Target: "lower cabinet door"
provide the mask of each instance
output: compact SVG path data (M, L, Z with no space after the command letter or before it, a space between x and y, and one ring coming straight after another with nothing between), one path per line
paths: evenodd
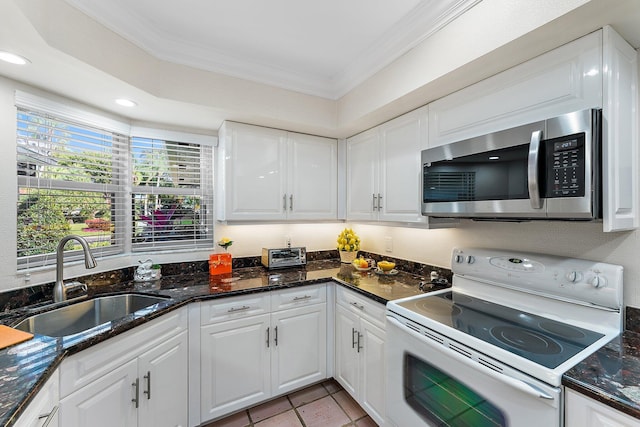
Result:
M188 343L187 332L185 331L140 356L138 360L138 375L140 391L139 420L139 427L187 427L188 423Z
M272 313L271 324L273 331L271 343L271 360L272 392L274 396L288 392L315 382L326 379L326 304L315 304L309 306L285 310Z
M637 419L632 417L602 403L567 388L565 388L566 393L565 398L565 427L637 427L640 423Z
M141 392L139 384L136 391L137 367L137 360L132 360L69 395L61 400L59 412L59 425L66 427L111 427L115 426L122 427L132 427L137 426L137 406L140 402Z
M385 331L376 326L364 319L360 319L360 325L362 345L360 367L361 371L360 392L360 400L363 407L376 423L383 426L385 422L385 375L386 371L385 348L385 342L386 336Z
M266 314L203 326L201 330L201 421L204 422L246 407L270 397L270 349L266 344L272 332L268 329L271 315Z
M336 309L335 334L335 378L352 396L356 397L358 392L359 372L358 336L359 332L359 317L337 304Z

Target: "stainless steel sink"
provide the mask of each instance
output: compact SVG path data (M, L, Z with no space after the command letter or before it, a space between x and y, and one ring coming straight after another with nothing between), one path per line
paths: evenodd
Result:
M126 316L137 311L167 300L167 297L154 296L135 294L121 294L119 295L101 297L76 303L60 308L32 316L19 323L14 328L28 332L54 337L59 337L71 335L82 332L97 326Z

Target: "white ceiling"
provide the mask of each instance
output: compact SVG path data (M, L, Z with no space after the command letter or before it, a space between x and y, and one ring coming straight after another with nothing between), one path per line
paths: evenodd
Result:
M69 4L159 59L331 99L337 99L402 55L481 0L230 0L226 1L196 0L170 1L146 0L64 0Z

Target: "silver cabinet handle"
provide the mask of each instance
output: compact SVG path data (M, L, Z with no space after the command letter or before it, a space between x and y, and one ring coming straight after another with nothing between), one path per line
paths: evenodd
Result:
M357 352L360 353L360 351L363 347L361 345L361 339L363 335L362 334L358 332L357 347Z
M289 210L292 211L293 207L293 194L291 194L289 198Z
M147 395L147 399L150 400L151 398L151 374L149 370L145 376L144 374L144 379L146 379L147 385L146 390L142 391L144 392L142 393Z
M241 306L243 307L235 308L233 307L228 310L228 313L232 313L236 312L249 310L252 307L248 306Z
M135 382L131 383L134 388L134 396L131 401L134 403L135 403L135 407L136 409L139 408L139 378L136 378Z
M542 204L540 196L540 192L538 174L538 168L540 145L542 135L542 131L534 131L531 136L528 158L528 187L531 206L534 209L542 209Z
M355 348L357 342L355 338L355 336L357 332L354 327L353 329L352 327L352 348Z
M372 210L375 211L377 207L377 198L376 194L372 194L373 202L372 206Z
M350 304L355 307L359 309L360 310L364 310L364 306L362 305L360 305L355 302L351 302Z
M266 332L266 340L267 348L271 347L270 346L270 329L271 328L267 327Z
M287 196L285 193L283 196L283 210L286 211L287 209Z
M278 329L277 325L274 329L274 342L277 347L278 344Z
M379 192L378 194L378 200L377 207L378 211L380 211L382 207L382 196Z
M306 300L311 298L312 297L308 295L304 295L306 296L298 297L293 298L293 301L301 301Z
M56 405L52 409L48 414L43 414L39 415L38 419L41 419L46 418L46 419L42 425L42 427L47 427L53 420L58 411L59 407L60 406Z

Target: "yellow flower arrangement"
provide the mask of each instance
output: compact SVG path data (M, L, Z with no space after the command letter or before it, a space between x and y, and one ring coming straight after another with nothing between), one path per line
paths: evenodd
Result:
M224 248L225 251L227 251L228 247L232 245L233 243L233 241L226 237L224 237L216 243L218 244L218 245Z
M355 233L352 229L345 228L338 236L337 241L337 250L341 251L351 252L360 250L360 239Z

